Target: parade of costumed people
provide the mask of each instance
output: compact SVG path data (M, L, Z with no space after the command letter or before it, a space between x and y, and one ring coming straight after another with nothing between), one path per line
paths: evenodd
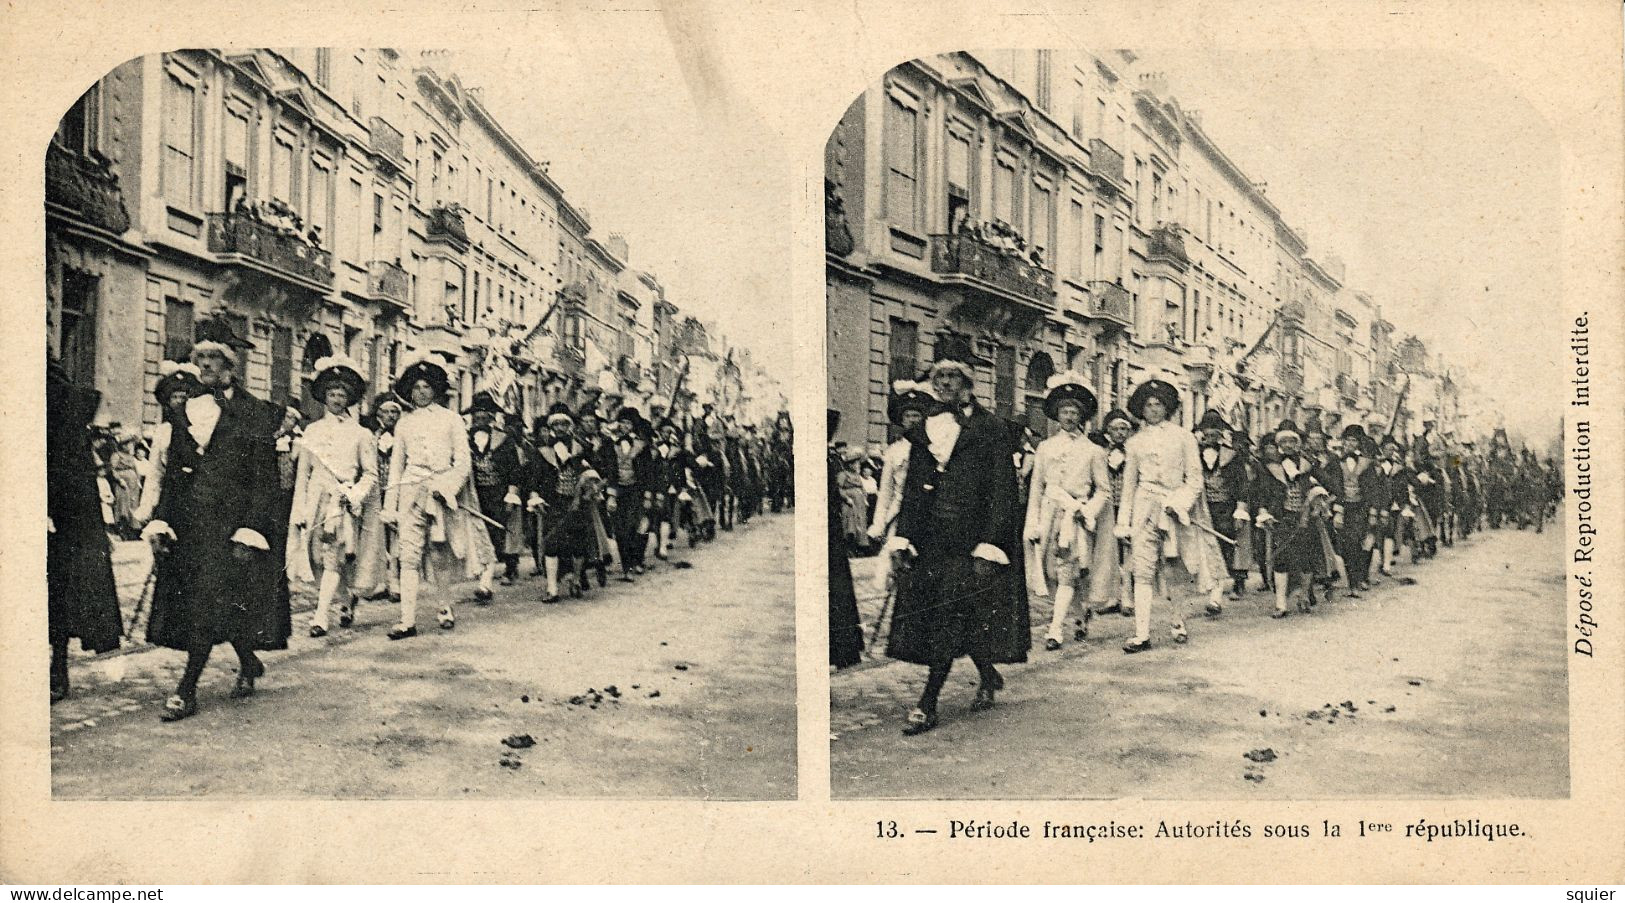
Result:
M268 670L259 653L286 648L293 629L293 594L310 603L299 633L315 640L358 626L362 603L381 600L400 606L387 639L415 638L419 602L430 605L442 630L457 628L458 583L472 580L475 605L490 604L496 574L504 587L519 584L518 559L530 547L538 558L536 600L550 602L606 586L609 566L628 584L649 570L651 555L677 568L673 544L686 533L690 546L713 541L722 505L733 529L777 503L787 509L789 415L761 426L777 443L712 413L663 417L659 429L622 398L591 395L578 409L553 404L529 437L492 391L476 392L461 415L448 406L453 385L447 363L432 354L409 355L385 392L370 396L361 365L341 353L317 357L308 364L307 409L264 401L245 389L240 369L254 347L223 315L199 321L188 361L161 361L151 392L159 421L126 452L145 463L128 488L124 517L112 516L113 467L96 449L115 429L95 424L98 394L74 385L59 365L48 368L50 674L53 703L69 696L70 640L88 657L117 650L142 623L145 642L187 653L179 681L158 712L165 722L189 718L199 710L199 684L215 645L230 644L239 661L231 699L251 697ZM112 551L127 521L152 550L151 571L136 600L120 599ZM699 456L730 463L725 480L700 473ZM710 480L719 500L709 500L702 483Z
M863 639L888 637L885 656L929 667L924 690L903 728L911 736L938 725L943 677L953 658L970 654L984 676L972 709L988 708L1001 681L994 664L1022 660L1031 641L1054 653L1071 643L1087 646L1091 618L1114 613L1135 619L1124 653L1153 648L1152 624L1162 620L1176 645L1189 642L1192 615L1220 618L1255 591L1269 601L1259 612L1278 618L1310 614L1335 595L1355 600L1385 579L1411 586L1418 577L1399 573L1492 526L1496 503L1502 525L1538 530L1562 495L1548 468L1529 452L1495 454L1496 439L1477 444L1431 433L1409 440L1353 421L1329 432L1319 417L1283 419L1256 440L1214 407L1180 426L1181 394L1168 379L1146 378L1127 393L1126 408L1100 412L1087 376L1068 372L1049 376L1042 404L1050 434L1031 448L1027 430L989 418L971 395L968 366L940 360L921 381L897 380L886 398L893 440L874 456L882 466L864 540L885 550L861 572L854 566L852 465L861 453L831 435L829 463L831 575L849 573L862 613L854 629L842 575L831 581L831 665L844 669L874 661ZM1009 628L1038 600L1048 600L1047 626L1017 639ZM997 540L1011 488L1023 548L1006 548ZM993 594L978 579L976 568L1005 577L1021 572L1019 595L1004 580ZM974 456L981 463L973 480L962 465ZM965 636L965 624L980 625L974 642Z

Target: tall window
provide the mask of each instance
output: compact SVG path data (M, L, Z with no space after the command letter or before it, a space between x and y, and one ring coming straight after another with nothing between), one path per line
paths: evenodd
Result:
M192 85L182 80L173 72L169 72L165 84L163 136L164 150L162 181L164 197L172 203L191 206L196 203L196 123L195 90Z
M1016 225L1014 213L1015 208L1016 173L1013 164L1002 158L996 162L994 185L994 216L1012 226Z
M1016 354L1013 346L1000 344L997 349L995 357L994 411L1000 418L1010 419L1015 413L1016 365Z
M888 220L895 225L912 229L917 228L918 218L917 170L918 118L916 110L893 93L889 97L885 130L885 151L887 171L886 206Z
M1112 281L1121 283L1122 266L1125 244L1125 228L1121 225L1114 225L1113 236L1114 240L1107 253L1107 264Z
M166 296L164 306L164 339L165 347L164 356L165 360L186 361L194 341L194 303Z
M272 196L293 206L293 169L294 151L291 140L279 134L273 143L272 154Z
M348 184L345 209L349 212L345 215L354 218L347 220L340 243L340 253L344 259L365 263L361 258L361 251L364 246L361 238L363 231L367 229L367 218L363 203L362 187L360 182L351 177Z
M60 122L55 139L60 146L75 153L86 154L97 147L99 140L100 108L101 104L100 83L96 83L77 100Z
M97 345L96 326L97 317L96 301L99 278L79 270L64 269L62 279L62 294L60 315L59 360L73 382L83 386L94 386L95 378Z
M891 318L890 323L891 328L888 343L888 359L889 381L914 380L918 372L917 350L918 346L918 324L912 321Z
M309 208L307 219L310 226L319 229L324 242L330 240L330 218L332 183L332 174L329 163L318 159L312 163Z
M1047 111L1051 109L1052 101L1052 86L1053 50L1038 50L1036 62L1036 97L1038 106Z
M1081 280L1085 274L1083 270L1085 255L1086 228L1085 211L1082 202L1075 198L1069 203L1067 229L1072 241L1065 267L1065 273L1075 280Z
M1053 210L1053 193L1045 183L1035 183L1033 189L1030 236L1031 245L1039 249L1046 266L1054 268L1052 257L1054 247L1051 238Z
M951 234L957 232L961 220L968 219L971 181L971 145L968 136L950 130L947 145L948 230Z
M291 327L277 325L273 329L271 348L271 377L270 400L280 405L290 404L293 372L293 336Z
M1151 220L1154 225L1162 222L1163 218L1162 191L1162 179L1160 175L1153 172L1151 180Z
M1096 213L1093 219L1093 250L1094 260L1093 277L1098 280L1103 280L1108 278L1106 266L1106 240L1105 219L1103 215Z
M240 110L228 103L224 124L224 173L224 211L233 212L239 198L247 199L247 177L249 170L249 128L246 109Z
M1082 81L1073 80L1072 115L1070 133L1073 138L1081 142L1085 139L1084 122L1087 97Z
M1146 201L1144 193L1144 162L1136 158L1134 162L1134 173L1135 213L1136 221L1143 223L1146 215Z

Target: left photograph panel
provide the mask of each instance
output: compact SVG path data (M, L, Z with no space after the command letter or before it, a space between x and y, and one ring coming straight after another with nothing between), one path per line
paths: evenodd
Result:
M136 58L105 74L64 114L45 154L47 549L53 795L59 799L294 799L463 798L789 799L796 796L792 421L788 369L769 365L787 353L788 301L753 292L750 322L728 316L741 289L785 284L789 229L782 222L721 224L719 148L658 53L630 62L648 91L621 91L580 60L543 78L532 63L461 51L310 48L175 51ZM740 254L727 229L747 230L759 253Z

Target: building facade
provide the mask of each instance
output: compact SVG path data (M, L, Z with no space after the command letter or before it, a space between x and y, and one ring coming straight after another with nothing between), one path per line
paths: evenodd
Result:
M47 151L47 316L50 347L78 381L103 392L102 422L151 426L159 416L152 394L161 360L185 358L199 319L225 315L254 345L244 366L245 385L257 395L315 412L307 387L315 360L338 351L358 360L375 390L385 386L406 356L423 351L440 357L454 376L457 404L488 388L528 422L554 401L576 402L587 389L637 394L648 371L659 372L657 311L677 312L655 276L628 268L629 244L619 235L598 236L556 182L435 53L324 49L185 50L133 59L102 78L64 115Z
M938 355L951 354L974 363L976 396L994 413L1044 434L1050 428L1040 406L1048 376L1066 368L1084 374L1105 409L1122 405L1135 384L1160 377L1180 389L1182 422L1191 426L1211 407L1236 426L1258 435L1290 416L1332 429L1392 417L1401 400L1392 377L1392 330L1372 297L1347 285L1343 266L1331 252L1311 257L1309 243L1266 195L1264 183L1243 171L1202 128L1200 114L1180 108L1161 74L1144 70L1132 50L954 52L904 63L862 94L843 116L825 147L828 404L842 415L837 438L874 447L890 438L885 401L893 380L916 378Z

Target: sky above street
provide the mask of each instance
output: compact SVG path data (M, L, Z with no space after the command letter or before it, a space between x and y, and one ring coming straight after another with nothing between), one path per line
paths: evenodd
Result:
M1311 256L1343 258L1349 286L1369 292L1401 333L1415 333L1500 410L1510 428L1535 437L1553 433L1564 404L1567 321L1551 316L1560 296L1559 135L1514 84L1476 61L1411 50L1340 52L1144 48L1142 71L1163 70L1180 105L1201 112L1204 128L1309 239ZM718 322L731 339L765 361L790 359L788 229L796 163L742 103L737 60L713 47L678 57L669 34L683 22L610 30L603 18L565 16L529 33L523 49L492 46L451 52L451 65L538 160L547 160L571 201L589 210L595 233L623 232L631 243L631 266L656 272L683 311ZM790 151L816 161L824 135Z
M721 108L697 109L664 28L609 29L602 18L561 16L549 29L529 29L522 50L496 42L478 51L448 51L449 65L469 87L481 88L485 105L535 159L545 162L572 204L588 211L594 236L624 233L630 244L629 266L654 273L683 313L716 323L732 344L749 348L758 364L789 361L791 342L788 278L791 192L790 168L759 135L752 119Z
M1564 409L1568 321L1552 315L1562 295L1559 137L1535 106L1497 73L1471 60L1408 50L1358 52L1171 50L1147 49L1140 54L1146 70L1167 73L1170 93L1184 108L1200 110L1204 130L1256 181L1268 182L1267 195L1309 240L1311 257L1342 256L1349 286L1368 291L1400 333L1415 333L1504 412L1508 427L1546 440Z

